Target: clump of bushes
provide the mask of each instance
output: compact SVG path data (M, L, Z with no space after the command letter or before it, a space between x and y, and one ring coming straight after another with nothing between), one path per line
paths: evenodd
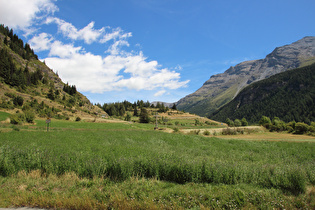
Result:
M206 130L202 133L207 136L210 135L210 131Z
M304 134L315 135L315 122L313 122L309 125L305 123L292 121L288 123L286 123L278 118L279 117L275 117L272 121L269 117L265 116L262 116L261 121L260 119L259 124L263 126L272 132L274 131L279 132L283 131L287 131L294 134Z
M27 112L21 113L12 114L10 117L10 123L13 124L23 124L25 122L30 123L34 123L35 118L35 114L34 113L30 111L25 111Z
M229 127L237 127L244 126L248 126L248 123L246 119L244 118L240 119L242 120L236 119L233 121L231 119L227 118L225 122Z

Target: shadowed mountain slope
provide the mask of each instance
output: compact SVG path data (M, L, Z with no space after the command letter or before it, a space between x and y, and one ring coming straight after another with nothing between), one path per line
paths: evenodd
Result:
M243 62L235 66L231 67L223 73L211 76L209 80L204 83L202 87L195 92L181 99L177 103L177 108L183 110L203 116L208 116L219 108L233 99L243 88L252 83L258 81L287 70L296 68L310 64L315 61L315 37L308 36L302 39L289 45L278 47L263 59L248 61Z

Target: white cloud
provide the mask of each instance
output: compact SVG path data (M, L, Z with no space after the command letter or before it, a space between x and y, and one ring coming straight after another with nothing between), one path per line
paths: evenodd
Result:
M164 90L162 90L157 92L153 95L156 97L161 96L167 91Z
M38 35L33 37L33 38L29 40L29 44L31 45L32 49L34 49L36 51L41 51L48 50L52 47L51 46L53 39L51 35L46 33L42 33Z
M48 14L51 14L58 10L58 9L54 3L54 0L0 0L0 22L12 28L19 28L23 30L29 30L28 28L39 18Z
M160 66L157 61L149 61L144 57L142 53L135 55L130 54L126 55L119 55L111 54L104 57L84 52L81 47L75 47L71 44L64 44L59 41L56 41L51 44L51 50L48 58L45 59L46 64L59 73L60 77L71 84L75 84L80 91L96 93L102 93L106 91L121 90L152 90L159 88L175 89L186 86L189 81L180 81L180 74L165 68L160 70Z
M121 51L121 47L124 46L128 46L129 48L129 43L127 41L123 40L117 40L119 41L115 41L114 44L111 45L107 51L104 51L113 55L124 54L124 51Z
M124 40L130 37L132 37L132 33L131 32L125 33L122 29L118 27L119 28L112 29L114 30L110 33L106 33L100 41L100 43L105 43L111 40L115 40L119 39L120 40L124 39Z
M84 40L86 44L90 44L93 42L97 41L100 36L102 35L105 30L104 26L100 29L97 30L93 28L95 23L93 21L83 28L84 29L79 30L74 26L70 23L65 21L58 18L53 18L51 17L46 19L46 24L55 23L58 25L58 28L61 33L65 36L73 40Z
M63 44L63 43L59 41L55 41L55 42L51 44L51 48L49 54L49 56L56 56L62 58L72 58L76 55L80 53L78 52L83 48L81 47L74 47L73 44Z

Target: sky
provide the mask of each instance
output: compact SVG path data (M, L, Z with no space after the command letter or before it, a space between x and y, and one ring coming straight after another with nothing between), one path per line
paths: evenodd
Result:
M137 100L152 101L175 102L198 89L214 74L222 73L230 67L247 60L262 59L277 47L290 44L306 36L315 36L315 11L315 0L237 0L89 0L0 0L0 23L13 29L15 33L32 47L40 60L44 61L54 71L59 75L64 82L73 85L93 103L106 103L128 101L133 102Z

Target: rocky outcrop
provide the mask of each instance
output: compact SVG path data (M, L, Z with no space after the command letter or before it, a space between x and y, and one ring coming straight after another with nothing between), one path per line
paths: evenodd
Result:
M177 103L177 108L183 110L203 116L208 116L220 107L233 99L243 88L252 83L258 81L287 70L299 67L305 62L314 59L315 61L315 37L306 37L289 45L278 47L263 59L248 61L246 61L229 68L223 73L211 76L209 80L204 83L202 87L195 92L181 99Z

